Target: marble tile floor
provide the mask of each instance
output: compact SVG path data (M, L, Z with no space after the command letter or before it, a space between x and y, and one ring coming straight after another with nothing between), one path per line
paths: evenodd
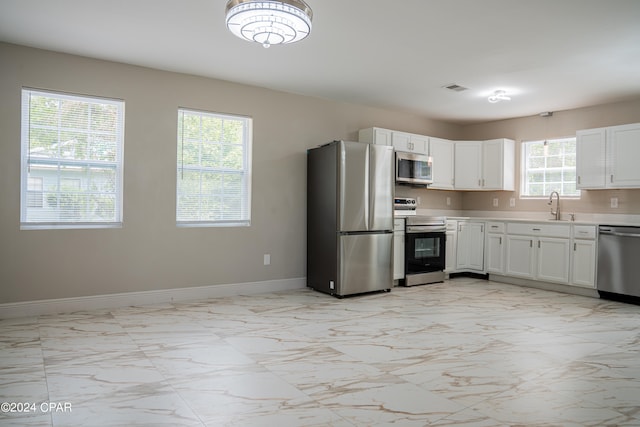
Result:
M441 284L395 289L388 293L338 299L305 288L291 292L221 298L197 302L144 306L0 321L0 402L13 403L13 407L2 406L0 426L480 426L640 426L640 306L459 277Z

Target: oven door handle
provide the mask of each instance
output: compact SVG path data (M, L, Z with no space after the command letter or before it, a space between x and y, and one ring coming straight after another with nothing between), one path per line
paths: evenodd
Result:
M406 232L409 233L416 233L427 232L431 233L446 232L446 227L441 226L419 225L411 225L406 227Z

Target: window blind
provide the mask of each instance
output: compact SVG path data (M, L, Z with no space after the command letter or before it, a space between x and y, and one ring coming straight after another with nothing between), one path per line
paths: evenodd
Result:
M178 110L176 221L179 226L250 226L251 166L251 142L252 122L250 118L183 109Z
M22 107L21 228L104 227L120 225L122 220L122 174L124 131L124 101L22 89Z

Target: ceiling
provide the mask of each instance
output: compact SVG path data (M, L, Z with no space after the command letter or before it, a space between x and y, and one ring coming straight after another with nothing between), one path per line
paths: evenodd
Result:
M490 121L620 101L640 97L640 0L306 0L314 12L312 35L296 44L267 48L235 38L224 26L225 0L0 0L0 41L238 82L304 95L396 110L461 124ZM506 90L513 100L492 104L487 102L488 95L498 89ZM460 93L442 88L453 83L469 89Z

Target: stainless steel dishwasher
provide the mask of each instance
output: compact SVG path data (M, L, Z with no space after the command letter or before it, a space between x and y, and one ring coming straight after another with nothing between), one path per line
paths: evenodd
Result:
M617 299L621 297L632 297L640 299L640 227L600 225L598 237L597 289L601 296Z

